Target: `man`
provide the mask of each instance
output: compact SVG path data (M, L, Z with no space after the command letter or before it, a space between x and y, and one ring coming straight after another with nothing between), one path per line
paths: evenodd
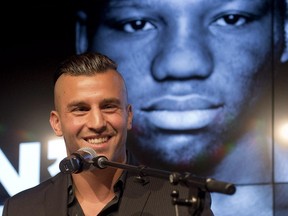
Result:
M275 66L287 62L287 53L285 43L284 19L286 6L284 1L258 0L148 0L121 0L96 1L83 1L77 24L76 46L79 53L89 50L95 50L105 53L118 62L130 93L129 98L134 108L134 125L129 137L132 151L141 162L149 166L172 170L188 170L194 173L228 180L242 185L230 204L219 197L219 214L223 209L223 205L227 205L227 210L231 209L230 216L234 212L241 212L245 215L253 215L261 212L265 215L273 215L273 161L271 132L272 114L272 83ZM277 161L287 168L285 150L277 154Z
M210 194L196 187L174 186L170 183L168 178L160 178L148 175L145 182L136 182L135 174L116 168L108 167L104 169L94 169L72 174L61 173L33 188L22 192L8 199L4 204L3 216L27 215L32 216L51 215L84 215L88 216L94 215L175 215L175 206L179 215L213 215L210 209ZM127 131L131 129L133 115L132 108L127 99L127 92L123 78L117 70L116 64L107 57L98 53L85 53L81 55L73 56L62 63L55 75L54 98L55 108L50 115L50 123L56 135L64 138L68 157L79 150L87 147L93 149L99 155L105 156L108 160L122 164L133 163L131 155L127 155L126 146ZM196 198L199 205L188 206L182 205L173 206L171 193L174 189L179 191L180 198Z

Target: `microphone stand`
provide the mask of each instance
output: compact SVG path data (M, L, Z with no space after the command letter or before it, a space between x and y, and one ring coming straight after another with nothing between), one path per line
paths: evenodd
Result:
M130 171L134 173L138 174L137 180L143 183L145 182L144 176L151 176L163 178L167 178L171 184L176 185L181 184L189 188L192 187L197 187L200 191L197 198L194 197L190 198L179 198L179 191L173 190L171 194L172 200L173 205L175 205L176 216L178 216L178 209L177 205L181 205L188 206L194 209L194 211L196 207L196 213L193 215L198 215L203 209L203 200L205 200L205 192L215 192L230 195L234 194L236 192L236 188L234 184L220 181L210 178L199 177L187 172L184 173L172 172L151 168L141 165L137 166L109 161L105 156L98 156L92 159L93 166L102 169L109 167L119 168Z

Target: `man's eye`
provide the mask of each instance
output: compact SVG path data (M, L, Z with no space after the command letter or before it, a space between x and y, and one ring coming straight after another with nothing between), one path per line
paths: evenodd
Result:
M139 31L147 31L153 29L155 29L155 26L151 23L145 20L134 20L130 21L127 21L120 24L119 27L122 30L129 33L133 33Z
M101 109L105 112L112 113L116 112L119 108L119 106L115 104L106 104L102 106Z
M114 105L107 105L102 108L107 110L108 109L114 109L118 108Z
M225 15L219 18L215 21L215 24L221 26L236 26L236 27L244 25L248 23L248 22L252 20L248 17L242 15L234 14L227 14L229 15Z
M71 110L74 112L84 112L88 110L88 108L84 107L77 107Z

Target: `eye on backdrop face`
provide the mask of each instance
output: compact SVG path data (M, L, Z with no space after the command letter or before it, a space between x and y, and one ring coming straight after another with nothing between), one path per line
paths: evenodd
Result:
M161 152L169 160L176 154L188 149L187 161L218 144L222 143L223 131L229 131L234 122L251 106L256 102L271 73L271 56L273 56L273 41L271 17L272 13L268 0L236 0L232 1L220 0L189 0L171 1L167 0L143 1L111 1L89 45L89 50L97 50L106 54L116 61L126 81L129 94L129 100L133 104L135 117L133 123L140 145L148 151Z

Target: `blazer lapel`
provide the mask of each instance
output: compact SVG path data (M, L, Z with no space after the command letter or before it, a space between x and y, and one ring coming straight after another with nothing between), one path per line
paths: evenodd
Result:
M51 179L51 181L52 187L47 187L50 189L46 191L43 204L44 206L44 211L46 216L56 216L54 215L61 216L59 215L67 216L67 205L68 193L67 186L68 178L69 176L65 174L59 173L56 177L56 178Z

